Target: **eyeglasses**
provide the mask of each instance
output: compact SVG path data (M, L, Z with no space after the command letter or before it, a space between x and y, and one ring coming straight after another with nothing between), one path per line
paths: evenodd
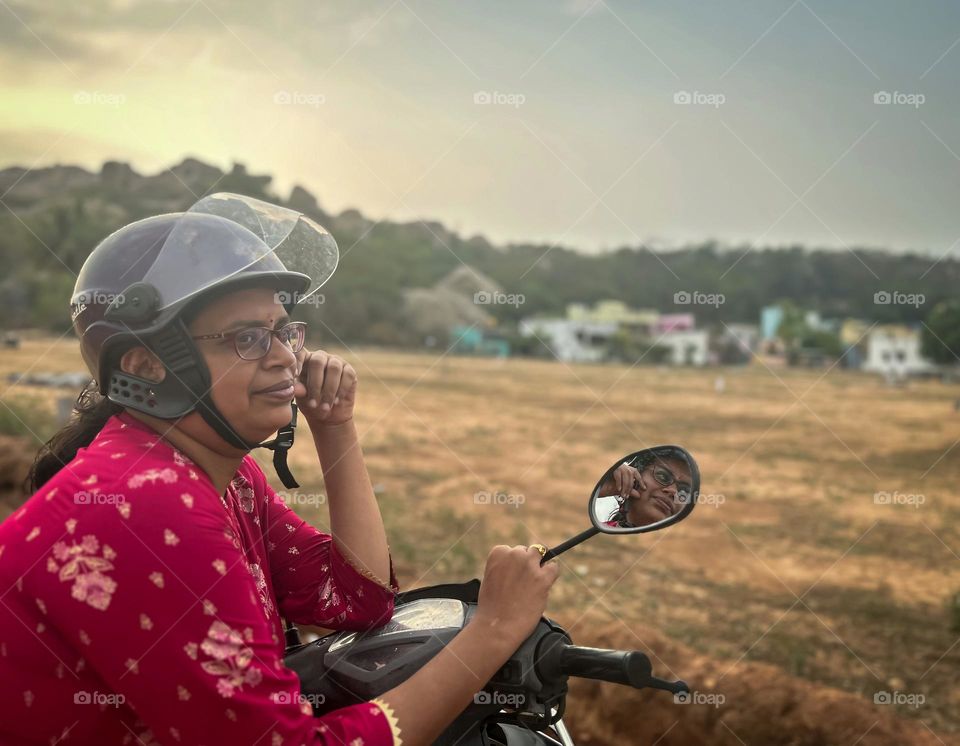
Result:
M232 339L237 354L241 359L250 361L263 358L269 353L274 336L294 353L300 352L303 348L305 342L306 322L297 321L288 323L277 329L271 329L267 327L248 327L236 331L190 337L195 340Z
M655 464L650 468L654 478L661 486L668 486L676 483L679 493L689 493L691 486L687 483L678 481L676 475L668 468L659 464Z

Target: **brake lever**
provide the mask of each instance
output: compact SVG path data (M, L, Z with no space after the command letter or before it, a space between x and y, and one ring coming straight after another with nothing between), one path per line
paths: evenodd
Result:
M625 666L629 680L630 685L637 689L644 688L651 688L669 691L674 694L691 691L685 681L680 680L672 682L652 675L652 665L647 655L640 651L633 651L627 655Z

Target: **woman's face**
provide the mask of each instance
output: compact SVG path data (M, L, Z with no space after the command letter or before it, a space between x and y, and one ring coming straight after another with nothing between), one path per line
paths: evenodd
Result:
M262 441L290 421L293 396L292 382L298 374L297 358L288 346L273 337L268 355L256 360L244 360L238 356L233 338L226 339L200 340L195 342L205 359L210 372L212 388L211 393L215 405L238 434L250 441ZM211 302L202 309L188 326L192 336L230 332L253 326L264 326L272 329L281 327L290 320L283 306L277 299L276 290L269 288L251 288L230 293ZM292 384L288 392L266 394L263 390L288 381Z
M642 487L635 487L631 492L627 502L627 520L635 526L642 526L661 521L679 511L682 505L677 498L679 485L690 485L692 479L688 465L683 460L670 458L656 460L641 471ZM673 484L663 485L656 477L664 478L668 474L673 474Z

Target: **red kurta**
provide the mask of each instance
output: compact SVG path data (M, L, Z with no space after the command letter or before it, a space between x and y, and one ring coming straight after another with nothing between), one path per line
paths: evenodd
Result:
M0 744L88 743L93 744L322 744L379 746L400 743L395 721L381 702L354 705L316 719L300 694L298 677L282 665L283 637L281 618L337 629L364 629L384 623L392 614L396 581L391 576L389 588L357 571L337 550L333 540L299 518L273 491L252 456L245 457L232 483L221 497L203 470L149 427L124 412L110 419L97 438L0 527Z

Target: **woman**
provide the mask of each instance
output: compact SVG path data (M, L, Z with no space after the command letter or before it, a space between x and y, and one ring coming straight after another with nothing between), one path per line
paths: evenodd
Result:
M284 619L336 629L366 629L389 620L397 588L382 523L353 423L358 375L336 355L303 349L304 328L287 314L329 277L336 265L336 246L323 229L294 212L231 195L213 195L185 213L141 220L109 236L91 253L78 278L72 314L85 360L99 388L82 394L77 418L45 446L31 472L36 492L0 529L0 743L220 744L428 744L447 726L535 627L558 570L531 547L495 547L488 556L476 617L453 642L418 673L380 698L314 718L294 674L282 665ZM331 537L302 521L278 497L248 450L290 422L295 400L313 437L329 503ZM318 270L313 279L292 267Z
M605 523L609 526L625 528L644 526L664 520L679 511L690 493L691 478L690 467L684 456L671 450L644 452L631 460L622 463L610 473L598 493L598 497L615 496L617 505Z

